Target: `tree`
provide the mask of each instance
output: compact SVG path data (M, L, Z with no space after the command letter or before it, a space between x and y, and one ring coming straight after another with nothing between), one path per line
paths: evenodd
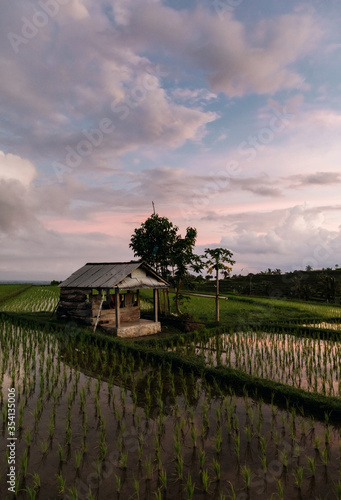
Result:
M133 249L135 255L145 261L164 277L164 279L173 281L176 291L176 308L178 313L180 313L180 290L184 276L188 271L188 267L196 271L200 269L200 257L193 254L193 250L197 236L197 232L195 228L188 227L184 239L178 232L179 228L166 218L154 213L138 228L134 230L129 247ZM164 312L169 313L169 300L167 295L167 301L168 309Z
M197 236L197 230L189 226L186 230L186 235L183 239L179 234L174 245L172 254L170 258L172 266L174 270L173 275L173 280L176 292L175 297L176 310L178 314L181 314L180 305L180 292L184 279L188 272L188 268L191 268L193 271L198 272L202 269L203 265L200 257L194 254L193 251Z
M173 225L166 217L161 217L157 214L152 214L139 228L135 229L134 233L131 238L131 242L128 246L134 250L134 255L145 261L166 279L168 278L168 269L170 265L170 257L175 243L177 239L177 235L178 227Z
M203 258L206 259L205 265L208 269L208 273L212 274L215 269L216 273L216 321L219 322L219 271L221 270L230 273L232 266L235 262L232 258L233 254L232 252L228 250L223 248L210 249L206 248L204 253Z

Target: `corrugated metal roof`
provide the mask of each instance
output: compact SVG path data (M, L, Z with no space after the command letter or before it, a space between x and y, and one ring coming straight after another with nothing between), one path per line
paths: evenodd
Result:
M59 285L62 288L113 288L117 287L121 289L164 288L169 286L167 282L147 265L145 262L122 262L120 263L88 263L76 271L68 278ZM129 275L139 267L143 268L147 273L147 277L137 277L133 278Z

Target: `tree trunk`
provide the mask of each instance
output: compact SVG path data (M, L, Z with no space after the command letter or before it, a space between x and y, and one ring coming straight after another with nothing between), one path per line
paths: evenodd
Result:
M176 289L175 301L176 309L177 314L181 315L182 313L180 309L179 299L179 295L180 291L178 286Z
M218 322L220 321L219 316L219 274L218 267L217 265L216 274L216 321Z
M169 292L168 287L167 289L163 289L163 293L164 307L164 312L167 317L170 313L170 307L169 296Z

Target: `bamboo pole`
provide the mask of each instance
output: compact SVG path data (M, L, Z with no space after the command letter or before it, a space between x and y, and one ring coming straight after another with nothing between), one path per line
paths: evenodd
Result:
M102 306L104 299L104 295L102 292L102 297L100 305L97 316L93 331L94 333L96 330L99 319L102 307Z

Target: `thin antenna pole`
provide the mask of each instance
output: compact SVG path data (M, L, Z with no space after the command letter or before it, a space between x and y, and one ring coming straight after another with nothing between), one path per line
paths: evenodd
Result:
M155 215L155 206L153 201L152 200L153 211L153 215Z

